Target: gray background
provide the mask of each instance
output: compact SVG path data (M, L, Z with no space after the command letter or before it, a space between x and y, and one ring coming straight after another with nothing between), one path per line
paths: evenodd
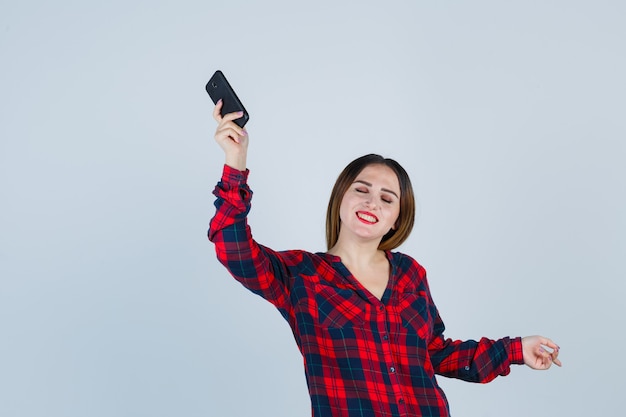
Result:
M212 106L203 86L216 68L224 71L251 112L250 181L255 193L251 222L257 240L274 248L324 249L323 218L332 183L345 164L363 153L378 152L402 162L412 176L419 201L419 218L413 236L400 248L427 267L432 291L452 338L473 338L542 333L560 343L564 368L541 372L515 366L511 375L483 386L440 378L455 416L567 416L618 415L623 389L625 208L625 5L620 1L420 2L159 1L57 2L4 0L0 7L0 414L4 416L305 416L311 414L301 360L288 326L272 306L237 285L216 260L205 233L213 211L211 191L220 174L224 155L213 140Z

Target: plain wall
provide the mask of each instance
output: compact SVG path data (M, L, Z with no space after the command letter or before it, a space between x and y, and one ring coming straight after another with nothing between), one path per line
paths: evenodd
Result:
M302 361L288 326L272 305L242 289L217 261L205 231L214 212L212 190L222 170L223 154L213 139L212 105L203 87L216 68L224 71L250 112L249 182L255 193L250 220L256 240L275 249L324 250L324 214L331 187L340 170L354 158L373 151L398 160L411 175L419 203L419 218L411 238L400 248L426 266L433 295L447 327L446 335L457 339L543 334L560 343L563 368L540 372L521 367L485 386L439 378L456 417L620 415L623 380L624 312L626 73L624 2L615 1L439 2L275 1L133 1L85 2L3 1L0 10L0 413L3 417L164 416L310 416Z

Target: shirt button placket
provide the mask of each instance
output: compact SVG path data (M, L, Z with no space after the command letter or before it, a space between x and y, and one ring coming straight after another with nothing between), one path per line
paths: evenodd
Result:
M385 310L385 306L381 303L376 307L379 313L379 317L378 321L379 325L379 329L382 335L382 340L387 343L382 343L383 350L385 353L385 358L389 366L389 371L391 375L391 380L396 395L401 394L399 381L396 367L395 367L391 353L389 341L389 335L387 331L387 327ZM399 398L399 403L404 407L404 399L398 396Z

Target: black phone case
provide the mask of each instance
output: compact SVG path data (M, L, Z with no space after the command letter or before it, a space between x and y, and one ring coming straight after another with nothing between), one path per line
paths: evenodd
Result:
M249 115L242 103L229 83L221 71L217 70L210 79L206 85L206 90L214 103L216 104L220 98L224 101L221 110L222 116L229 113L243 111L243 116L233 121L242 128L243 128L249 119Z

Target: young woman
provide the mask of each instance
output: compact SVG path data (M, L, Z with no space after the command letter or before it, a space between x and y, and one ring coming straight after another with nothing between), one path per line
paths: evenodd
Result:
M377 155L366 155L350 163L339 176L331 194L326 223L328 251L317 253L295 250L278 252L254 242L246 219L252 194L247 184L246 156L249 138L247 132L232 122L242 115L235 113L220 116L221 104L219 101L213 113L218 124L215 139L225 152L225 164L222 177L215 189L217 211L210 224L209 239L214 242L218 258L235 278L247 288L274 304L289 323L303 357L314 417L391 416L449 416L449 407L445 395L436 382L435 374L483 383L510 372L510 364L525 364L534 369L547 369L554 363L560 366L558 346L549 339L539 336L473 341L457 341L443 337L444 325L430 295L425 269L409 256L391 251L406 240L413 226L415 209L413 192L408 175L397 162Z

